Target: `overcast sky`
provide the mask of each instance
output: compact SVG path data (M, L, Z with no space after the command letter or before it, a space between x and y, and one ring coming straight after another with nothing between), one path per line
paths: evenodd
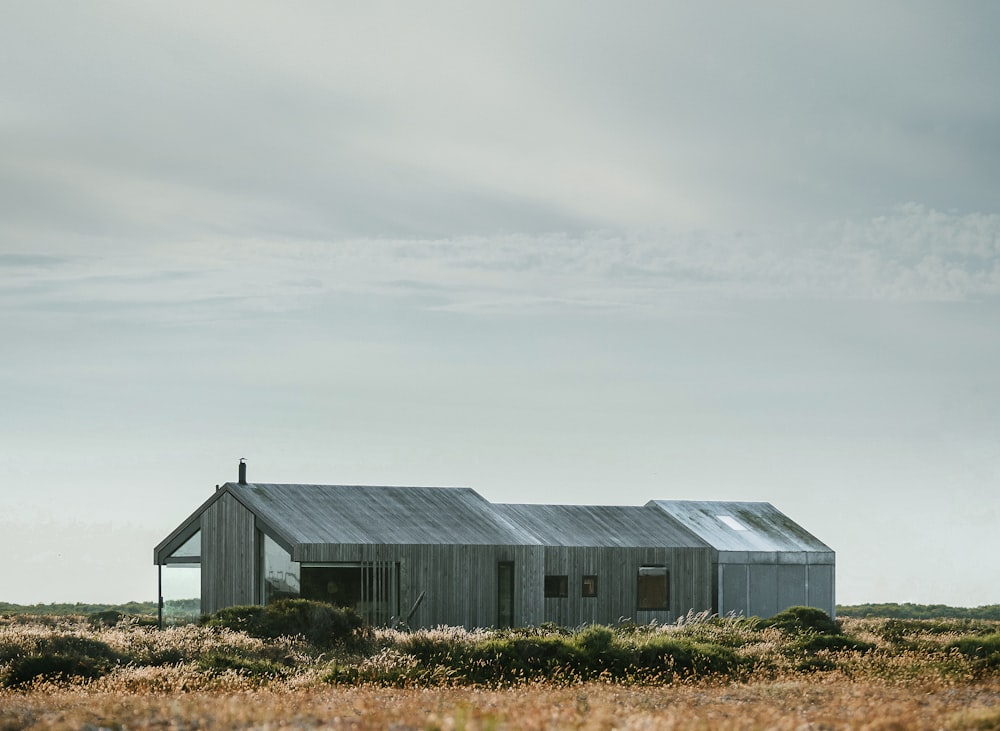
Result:
M680 3L261 3L3 2L0 14L0 549L5 557L0 602L155 600L152 548L248 459L250 481L468 486L495 502L641 504L652 498L768 500L838 551L838 602L907 601L971 606L1000 602L1000 48L1000 4L992 2Z

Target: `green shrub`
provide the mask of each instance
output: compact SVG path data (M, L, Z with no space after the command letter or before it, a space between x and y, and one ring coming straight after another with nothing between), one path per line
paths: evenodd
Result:
M597 625L591 625L578 632L574 638L576 645L585 653L592 656L609 651L614 641L614 634L608 627Z
M222 627L236 631L242 631L255 637L265 608L257 605L242 605L223 608L212 614L202 616L199 621L199 625L213 627Z
M791 646L791 650L809 653L815 653L822 650L833 651L849 650L867 652L877 648L874 644L842 635L817 634L807 633L795 640Z
M124 619L126 615L114 609L109 609L89 614L87 618L88 623L92 626L97 627L115 626Z
M127 659L113 649L105 642L91 638L67 634L54 634L41 639L33 652L28 654L64 656L95 660L106 665L117 664Z
M667 672L671 675L689 676L720 675L730 674L737 670L743 663L739 656L729 648L716 644L690 641L686 639L659 635L649 640L638 648L634 662L637 670Z
M473 651L471 647L462 642L436 637L432 637L422 632L418 632L403 638L397 645L399 651L412 656L425 666L442 665L454 667L466 664L471 661Z
M977 667L992 670L1000 669L1000 632L995 634L978 637L964 637L948 645L946 649L956 650L963 655L974 660Z
M837 668L837 664L834 660L827 656L803 655L795 665L795 669L801 672L823 672L835 670Z
M281 636L301 636L318 647L329 647L351 641L354 634L363 624L361 617L353 609L336 607L326 603L302 599L284 599L265 606L240 606L224 608L202 622L205 626L226 628L247 633L252 636L264 639L271 639Z
M556 675L564 676L578 672L581 665L579 650L562 635L533 637L509 637L478 643L472 650L467 668L473 671L471 679L475 681L498 682L512 682L522 680L552 678ZM461 672L464 668L455 668Z
M275 662L266 659L250 657L241 654L218 651L209 653L200 657L197 664L200 669L214 675L229 671L235 671L242 675L253 677L269 677L274 678L281 677L287 674L287 668Z
M27 685L39 679L55 681L68 680L73 677L86 678L98 678L108 670L106 664L89 657L58 654L32 654L18 657L14 659L0 680L0 684L7 687L17 687Z
M777 627L783 630L791 632L813 631L823 634L841 634L841 626L824 611L818 608L802 606L793 606L767 619L761 620L757 626L762 629L772 627Z

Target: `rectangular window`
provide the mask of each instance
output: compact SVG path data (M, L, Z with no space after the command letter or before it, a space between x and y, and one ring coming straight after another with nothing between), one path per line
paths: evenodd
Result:
M665 566L644 566L639 568L637 586L638 599L637 604L639 610L669 610L669 572Z
M597 575L584 575L582 581L582 590L581 597L597 597Z
M301 571L299 562L293 561L290 554L268 535L261 533L261 577L262 603L266 605L278 600L299 597L301 593Z
M568 575L546 575L544 578L544 596L547 598L563 598L568 597Z
M332 604L336 606L355 609L368 623L379 625L388 624L391 618L399 616L399 563L379 561L354 563L303 563L301 570L301 597Z
M181 545L163 559L163 564L159 568L159 578L160 626L196 622L201 613L201 533L200 529L195 532Z

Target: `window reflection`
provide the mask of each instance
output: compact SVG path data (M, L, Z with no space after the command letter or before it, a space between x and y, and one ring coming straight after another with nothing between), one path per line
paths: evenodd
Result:
M262 534L262 551L263 555L262 570L263 604L269 604L280 599L300 597L301 592L300 567L298 562L293 561L290 554L266 534Z

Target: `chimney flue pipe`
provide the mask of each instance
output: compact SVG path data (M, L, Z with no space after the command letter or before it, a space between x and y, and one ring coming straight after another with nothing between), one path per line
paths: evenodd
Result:
M239 464L239 485L247 485L246 476L246 463L245 458L241 458Z

